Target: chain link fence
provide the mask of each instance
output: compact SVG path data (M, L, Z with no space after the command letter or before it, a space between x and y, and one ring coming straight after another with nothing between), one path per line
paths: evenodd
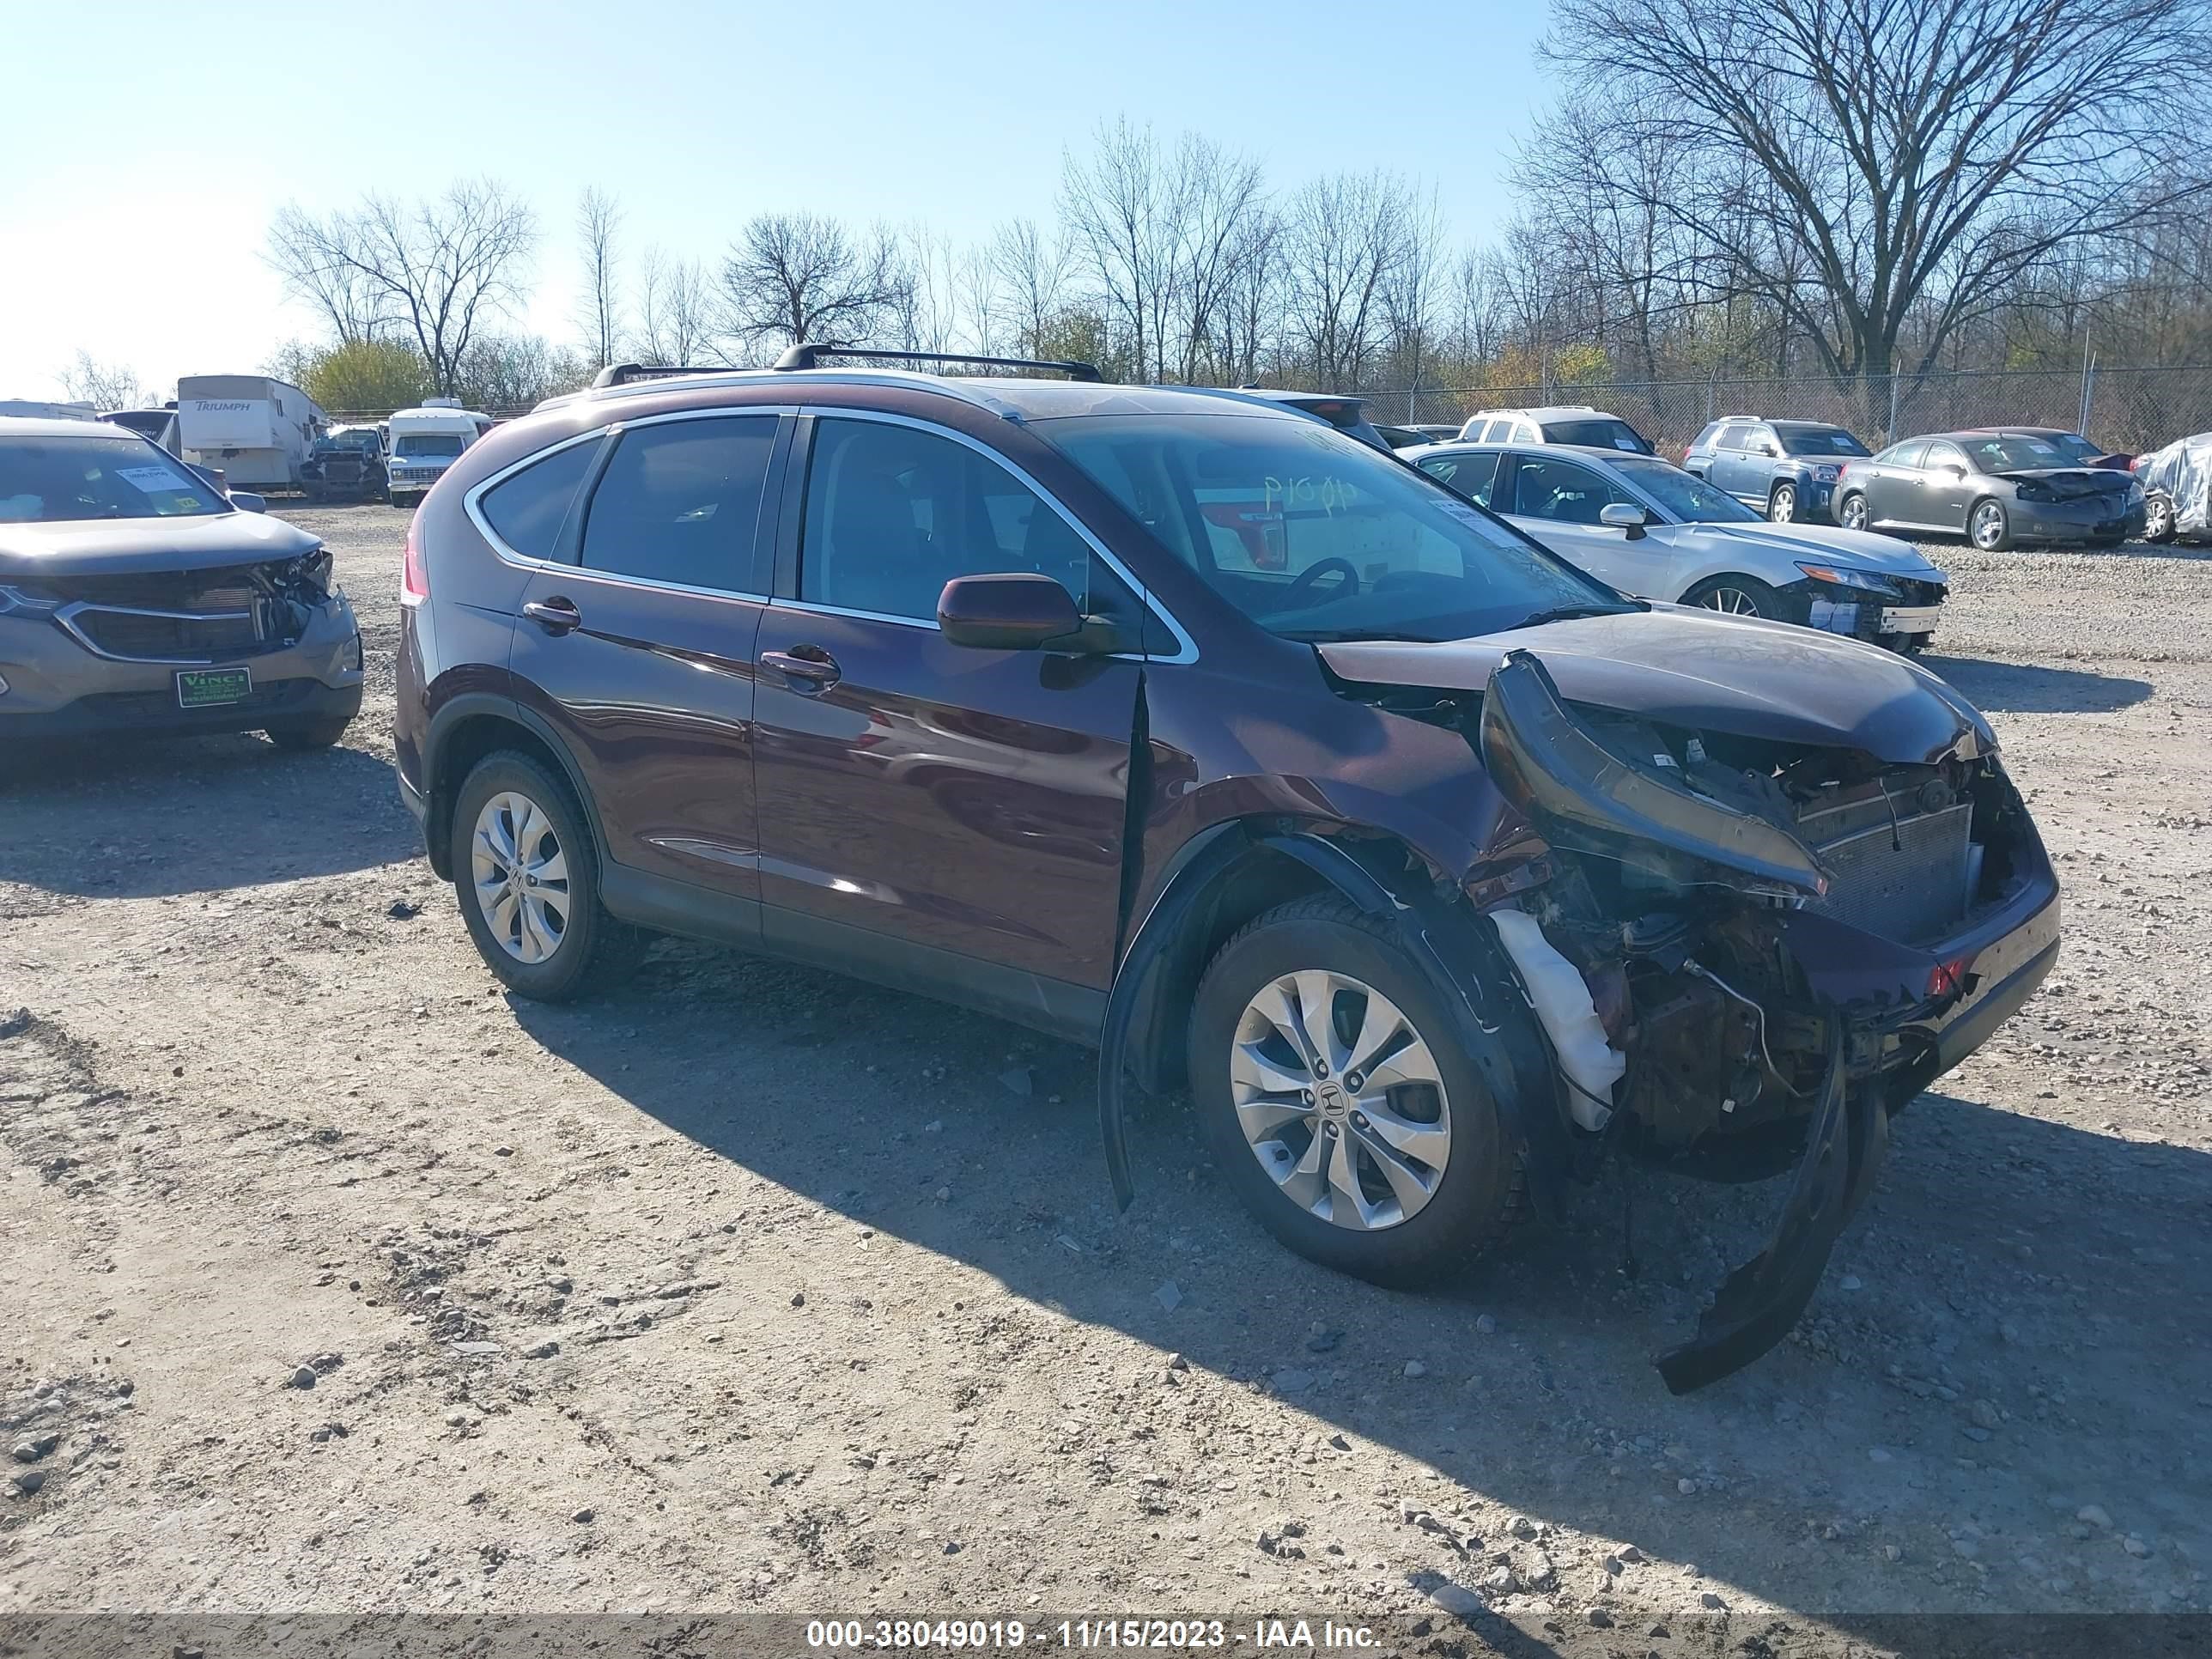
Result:
M1829 379L1698 379L1380 391L1364 394L1370 418L1384 422L1458 422L1480 409L1585 404L1619 416L1676 458L1711 420L1728 416L1820 421L1848 428L1875 448L1914 434L1991 425L2043 426L2080 431L2117 452L2140 453L2212 428L2212 367L2150 368L2128 367L2071 371L1970 371L1886 377L1839 384Z

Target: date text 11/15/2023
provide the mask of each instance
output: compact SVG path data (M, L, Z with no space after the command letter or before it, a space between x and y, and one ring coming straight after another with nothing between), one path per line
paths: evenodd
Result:
M1012 1650L1025 1648L1100 1650L1176 1651L1242 1648L1260 1651L1358 1651L1376 1650L1380 1638L1369 1626L1325 1620L1264 1618L1245 1623L1216 1619L1083 1619L1053 1621L927 1619L809 1620L805 1634L810 1649L886 1652Z

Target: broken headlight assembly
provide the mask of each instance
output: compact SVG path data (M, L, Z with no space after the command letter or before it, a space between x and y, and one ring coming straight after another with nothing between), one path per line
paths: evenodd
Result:
M1892 598L1900 597L1900 591L1888 579L1875 574L1850 568L1800 561L1796 566L1808 579L1817 583Z

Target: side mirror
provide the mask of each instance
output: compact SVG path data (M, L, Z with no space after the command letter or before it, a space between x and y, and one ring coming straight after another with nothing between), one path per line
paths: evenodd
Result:
M1051 577L1030 572L957 577L945 584L938 604L938 621L945 639L955 645L987 649L1032 650L1080 633L1085 626L1067 589Z
M264 514L267 511L265 498L258 493L243 491L229 491L227 498L234 508L251 513Z
M1606 504L1601 510L1601 524L1607 527L1622 529L1626 533L1626 538L1632 541L1644 538L1649 514L1642 506L1621 502Z
M1955 479L1965 479L1968 475L1967 467L1957 463L1948 463L1944 465L1943 471Z

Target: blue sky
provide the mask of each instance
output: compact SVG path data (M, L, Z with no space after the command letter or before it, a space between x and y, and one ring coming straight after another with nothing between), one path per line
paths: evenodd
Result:
M465 173L498 176L534 203L544 230L526 326L573 338L575 195L593 184L622 198L629 244L710 258L754 212L803 207L861 221L924 219L963 241L1017 214L1049 216L1066 148L1120 113L1170 136L1188 127L1259 157L1279 187L1328 170L1395 167L1431 185L1457 238L1486 240L1508 209L1502 172L1542 92L1531 58L1543 6L1491 3L1439 8L1208 0L1203 4L963 4L827 0L770 5L581 0L173 4L0 0L9 161L0 172L0 398L57 396L59 373L81 347L164 388L181 374L257 370L283 338L313 333L313 318L289 306L259 256L271 211L289 199L317 210L353 203L368 188L425 195Z

